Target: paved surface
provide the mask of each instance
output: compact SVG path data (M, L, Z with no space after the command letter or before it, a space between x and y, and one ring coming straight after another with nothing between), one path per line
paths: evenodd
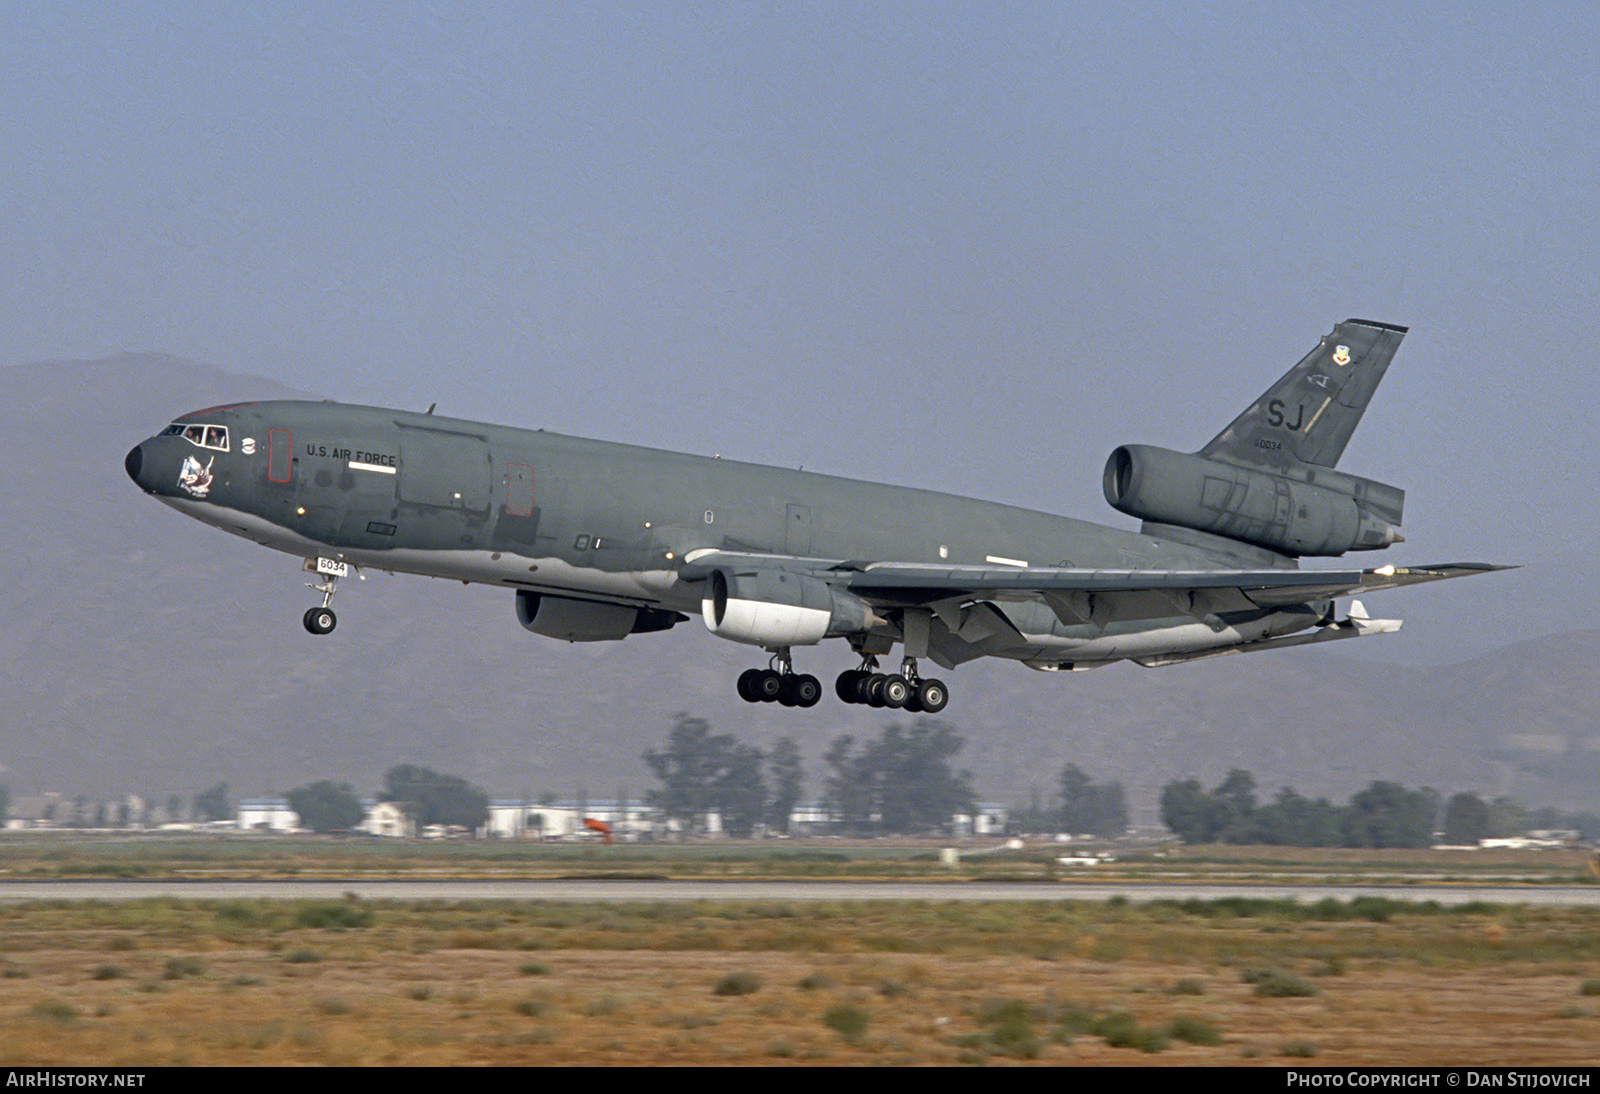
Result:
M349 893L370 900L490 900L643 902L706 900L742 900L763 902L908 900L1015 901L1105 900L1121 895L1132 900L1175 899L1214 899L1244 896L1313 902L1329 897L1345 901L1364 894L1418 902L1432 900L1448 905L1479 901L1560 906L1600 906L1600 886L1307 885L1050 882L1031 883L766 881L762 882L592 880L483 880L183 881L0 881L0 903L39 900L121 901L165 897L193 899L267 898L272 899L340 898Z

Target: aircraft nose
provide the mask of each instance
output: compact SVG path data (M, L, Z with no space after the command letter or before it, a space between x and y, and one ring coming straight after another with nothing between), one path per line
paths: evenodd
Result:
M143 464L143 458L142 445L137 445L125 456L125 468L130 478L144 489L144 485L140 480L140 474Z

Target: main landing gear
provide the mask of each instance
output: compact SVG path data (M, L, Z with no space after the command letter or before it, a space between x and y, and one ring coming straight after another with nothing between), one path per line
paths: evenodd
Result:
M794 673L789 652L785 649L774 654L767 669L750 668L739 677L737 687L739 695L748 702L777 702L784 706L812 707L820 700L822 692L820 681L815 676Z
M836 692L841 700L848 703L926 713L939 713L949 702L949 693L943 682L935 679L922 680L917 673L915 659L907 657L903 660L900 674L887 675L879 672L876 657L867 655L860 668L841 673L836 682Z
M879 672L877 657L864 654L861 668L841 673L836 682L836 694L847 703L933 714L943 710L949 702L949 693L943 682L935 679L921 679L917 672L915 659L908 657L903 660L900 673L889 675ZM777 702L785 706L812 707L819 701L822 687L815 676L794 673L789 651L785 649L774 652L768 669L748 669L738 678L737 693L748 702Z

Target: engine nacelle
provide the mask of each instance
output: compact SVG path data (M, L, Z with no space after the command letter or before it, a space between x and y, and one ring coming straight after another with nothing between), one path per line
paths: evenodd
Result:
M521 626L535 633L571 642L621 640L629 634L665 630L685 618L675 612L552 596L520 590L516 594L516 613Z
M862 599L812 576L774 569L743 571L718 569L711 574L702 603L702 615L709 630L721 638L769 648L816 644L827 637L863 632L882 622Z
M1349 550L1381 549L1401 540L1396 527L1401 521L1405 492L1395 487L1324 468L1306 468L1303 479L1146 445L1124 445L1113 451L1104 472L1104 494L1113 508L1141 519L1229 537L1292 556L1337 556Z

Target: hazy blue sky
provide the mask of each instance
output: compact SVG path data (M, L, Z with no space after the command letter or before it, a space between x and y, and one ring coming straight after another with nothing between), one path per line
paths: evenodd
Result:
M159 350L352 401L413 407L926 486L1124 524L1099 493L1104 456L1126 440L1196 449L1342 318L1359 315L1413 328L1342 466L1408 488L1406 543L1384 560L1522 562L1520 573L1373 599L1368 608L1404 611L1412 625L1374 656L1442 662L1511 639L1595 624L1595 400L1600 14L1589 4L846 5L842 4L6 4L0 23L0 364Z

